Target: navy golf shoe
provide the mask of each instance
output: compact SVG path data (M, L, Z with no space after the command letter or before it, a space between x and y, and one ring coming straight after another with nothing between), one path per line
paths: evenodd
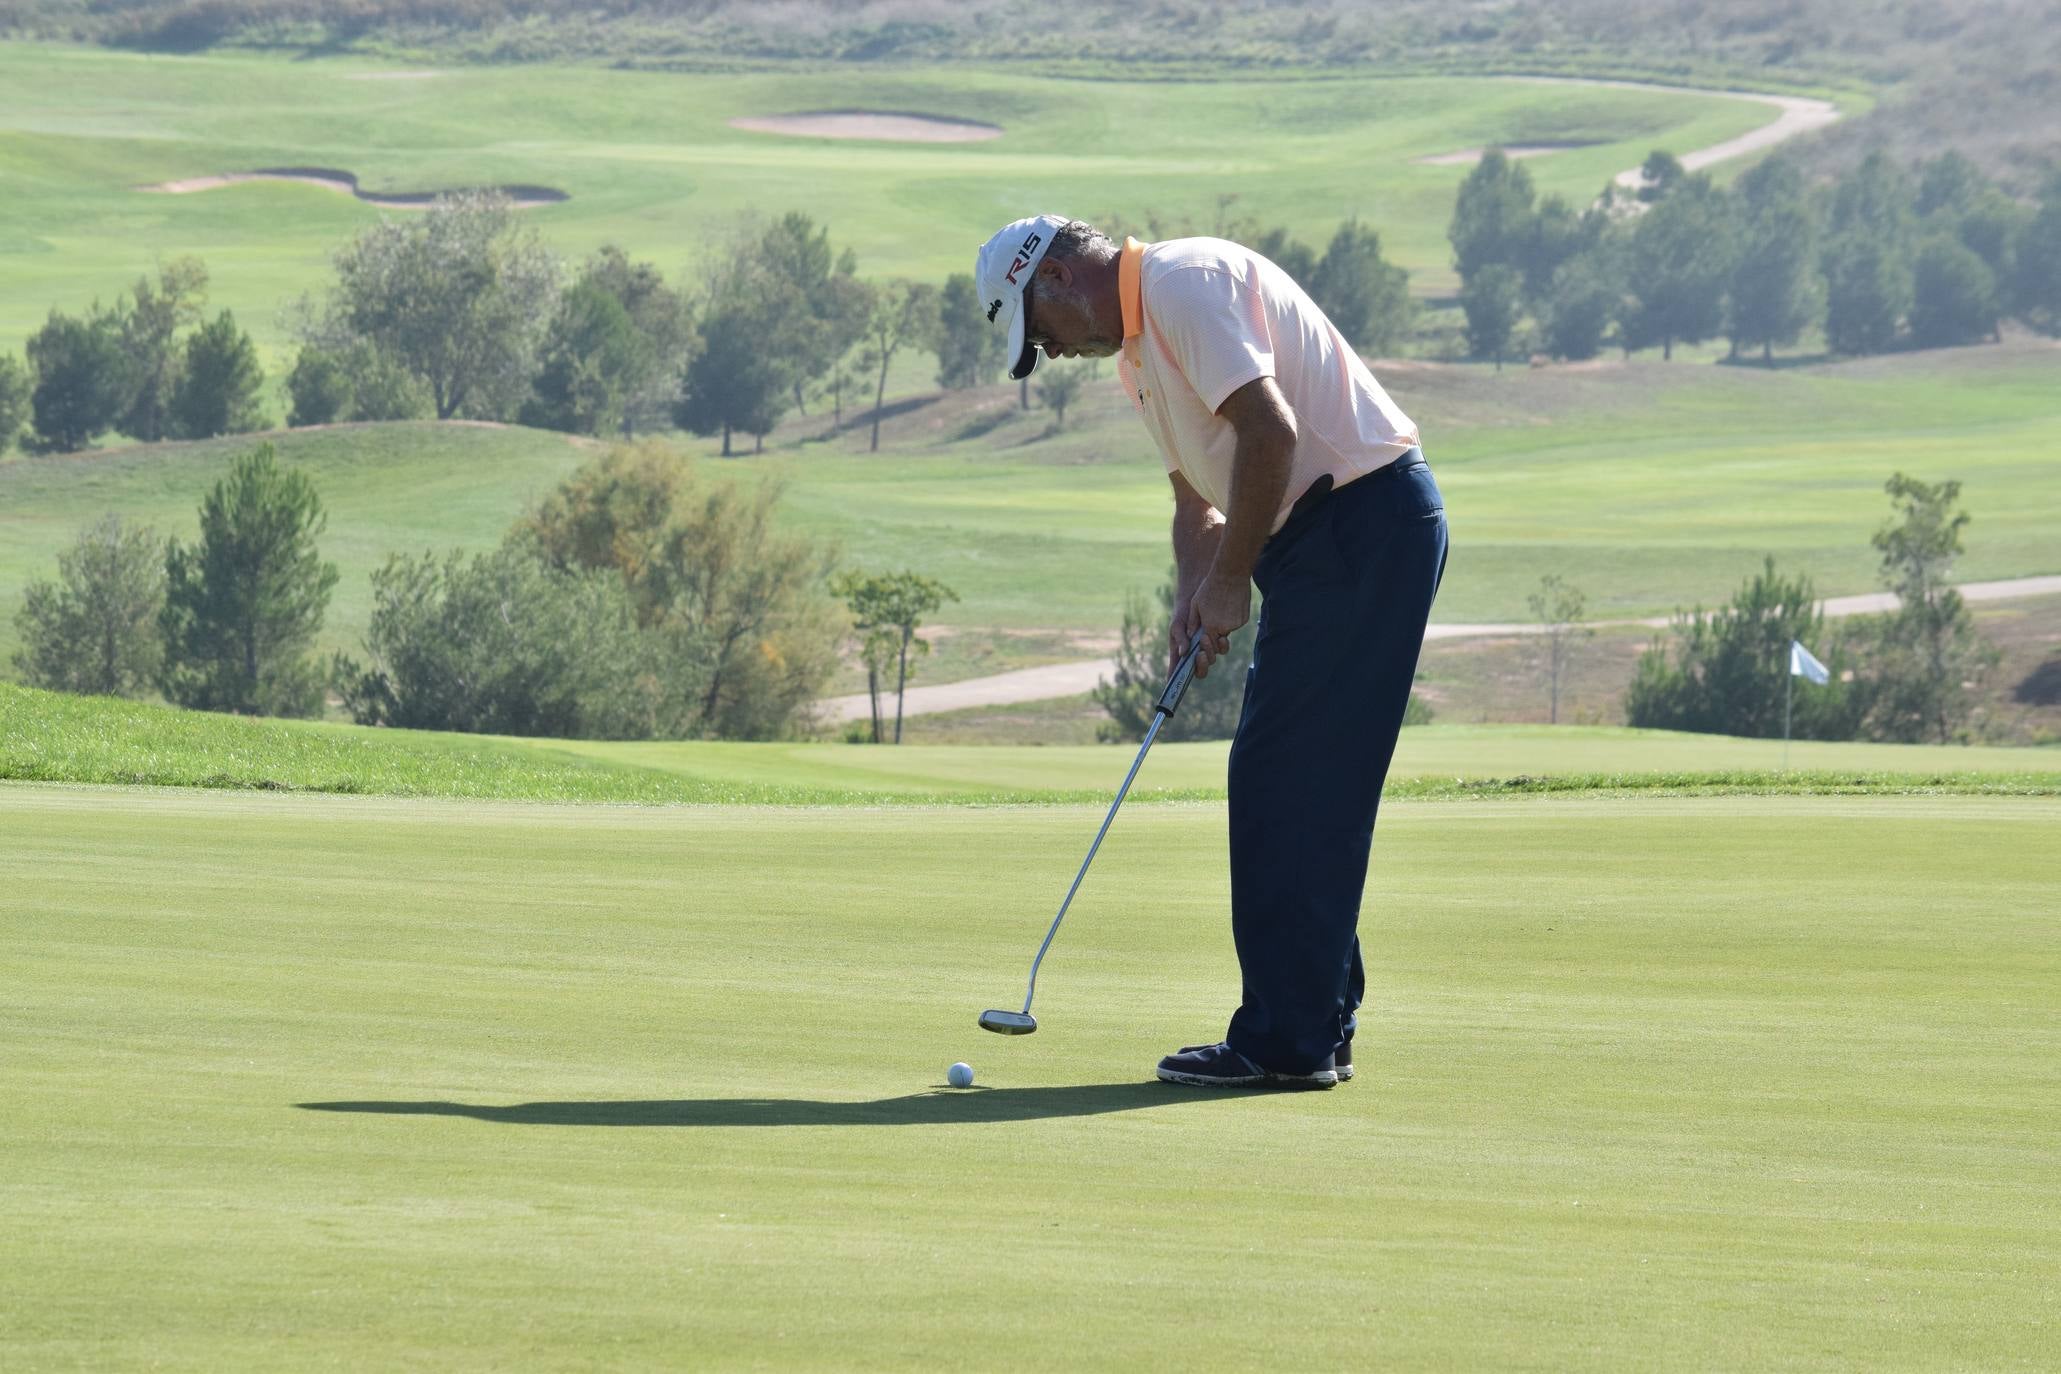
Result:
M1352 1061L1351 1041L1347 1041L1334 1057L1333 1068L1338 1084L1352 1080L1355 1073ZM1169 1059L1218 1049L1215 1045L1192 1045L1183 1047ZM1166 1064L1170 1061L1162 1061L1162 1068Z
M1160 1060L1156 1074L1161 1081L1200 1087L1240 1088L1248 1087L1329 1089L1341 1081L1335 1068L1327 1064L1308 1074L1289 1074L1266 1070L1224 1044L1190 1047Z

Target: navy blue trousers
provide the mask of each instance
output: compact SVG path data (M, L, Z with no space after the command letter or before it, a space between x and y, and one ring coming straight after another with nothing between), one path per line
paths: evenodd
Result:
M1441 494L1420 453L1299 508L1266 545L1253 574L1263 602L1228 779L1233 933L1242 974L1242 1003L1230 1022L1227 1043L1260 1066L1282 1072L1312 1072L1352 1038L1365 984L1357 927L1378 805L1403 719L1431 607L1444 569L1449 539Z

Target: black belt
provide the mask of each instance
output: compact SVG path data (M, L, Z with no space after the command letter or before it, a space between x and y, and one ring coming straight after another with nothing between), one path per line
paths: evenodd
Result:
M1319 476L1296 500L1283 527L1283 532L1292 523L1317 508L1339 488L1332 474L1327 473ZM1411 447L1388 464L1345 485L1351 487L1361 483L1396 477L1410 470L1428 466L1420 447Z

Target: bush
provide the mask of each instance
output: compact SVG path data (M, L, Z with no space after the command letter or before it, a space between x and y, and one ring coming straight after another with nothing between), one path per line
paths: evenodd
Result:
M347 418L353 406L354 388L351 375L340 354L312 345L302 347L287 383L291 406L288 419L289 426L296 428L334 423Z
M170 432L179 438L194 439L248 432L266 427L259 399L264 377L252 339L237 327L230 312L224 310L213 323L202 326L185 341L184 366L173 389L169 408Z
M1919 252L1914 271L1914 296L1910 322L1914 340L1924 347L1944 347L1976 342L1994 336L2000 314L1995 276L1980 257L1955 239L1942 236L1929 240Z
M1835 642L1825 651L1824 619L1808 577L1783 578L1769 557L1761 571L1742 586L1730 604L1706 615L1701 608L1674 617L1670 627L1672 649L1658 642L1641 657L1624 706L1631 726L1764 738L1778 737L1783 730L1785 697L1789 696L1790 641L1799 640L1819 654L1831 672L1831 683L1796 687L1790 733L1801 739L1853 739L1867 703L1843 678L1848 656L1843 644Z
M213 488L200 506L200 543L189 550L173 539L166 550L166 600L160 616L166 654L159 685L173 703L191 708L250 714L309 716L321 711L322 672L307 657L338 575L334 565L320 562L314 541L327 522L318 497L304 473L279 470L272 445L266 444L235 460L229 475Z
M26 366L11 356L0 355L0 455L4 453L28 424L31 413L31 378Z
M693 715L681 732L724 738L774 738L798 733L807 709L834 670L844 627L843 613L827 594L826 582L836 561L835 550L783 532L774 521L782 489L772 479L747 488L731 481L702 479L686 459L657 443L617 446L578 469L522 523L546 562L563 571L609 571L622 579L640 628L708 646L707 669Z
M118 333L110 318L100 314L89 320L76 320L53 309L45 325L28 341L27 354L36 378L31 397L36 447L45 452L70 452L85 448L96 435L114 426L126 397L125 359Z
M1101 682L1092 690L1093 699L1112 719L1098 728L1098 737L1106 741L1142 741L1155 715L1154 707L1166 683L1176 574L1170 568L1168 580L1158 588L1156 613L1145 597L1133 591L1126 604L1114 680ZM1257 614L1232 635L1229 653L1217 659L1208 676L1192 683L1174 715L1164 725L1158 738L1167 741L1225 739L1234 736L1242 707L1245 671L1251 660L1257 629Z
M607 573L558 571L518 536L487 555L395 556L373 575L374 609L368 632L369 667L339 654L332 664L333 679L353 720L366 725L564 738L645 738L677 735L692 715L705 655L663 634L640 634L622 580Z
M140 696L155 678L164 656L157 621L163 603L165 584L164 550L158 536L147 527L129 525L111 513L81 534L69 552L59 555L59 581L30 583L17 622L23 645L14 660L29 685L56 691L106 695Z

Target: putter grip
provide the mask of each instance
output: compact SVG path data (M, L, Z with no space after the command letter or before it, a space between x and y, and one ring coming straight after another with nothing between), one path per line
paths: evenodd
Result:
M1206 631L1198 631L1191 641L1188 650L1174 670L1155 708L1161 714L1170 717L1175 713L1193 677L1196 658L1204 642Z

